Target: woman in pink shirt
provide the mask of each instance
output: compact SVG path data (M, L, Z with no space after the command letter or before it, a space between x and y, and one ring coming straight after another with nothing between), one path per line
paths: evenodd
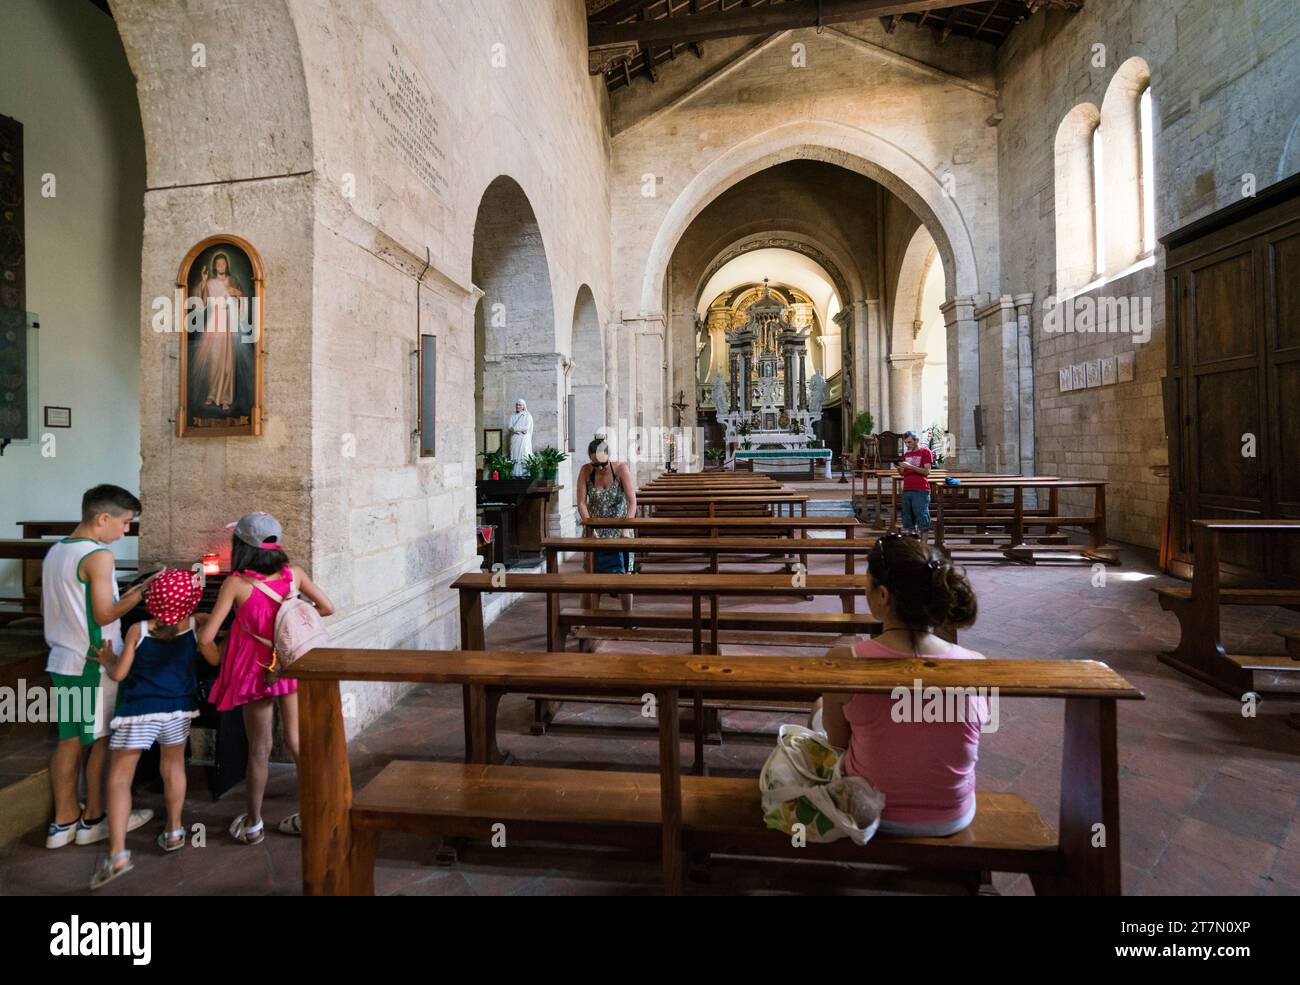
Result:
M867 779L885 794L880 833L943 837L968 827L975 815L975 769L981 725L988 720L987 699L958 694L951 700L944 694L944 721L917 714L921 705L910 688L906 695L826 694L823 699L823 722L830 742L845 749L844 772ZM974 623L978 609L972 588L964 573L943 556L914 539L894 532L881 538L869 556L867 600L872 614L884 625L881 635L830 650L829 657L983 659L982 655L948 642L933 633L936 626L964 627Z

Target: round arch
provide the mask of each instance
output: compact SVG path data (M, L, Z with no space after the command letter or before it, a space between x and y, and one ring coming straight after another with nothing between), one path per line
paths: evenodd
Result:
M605 409L606 387L603 337L598 310L593 293L587 284L582 284L578 291L573 312L572 339L573 352L569 381L570 385L569 400L574 403L570 419L574 423L569 445L574 449L570 463L575 477L578 469L586 459L585 451L589 441L605 424Z
M641 292L641 310L647 312L661 309L665 276L674 248L693 219L719 194L743 179L775 165L797 159L816 160L845 167L880 183L907 204L930 230L943 258L948 296L976 293L979 277L972 238L964 217L937 177L918 160L893 143L867 131L830 121L800 121L772 127L735 145L692 178L671 205L659 227L648 254Z
M508 175L500 175L487 186L477 209L471 261L471 279L483 293L475 309L475 391L476 431L505 424L519 396L526 400L534 421L533 448L559 443L561 378L559 366L548 365L556 348L557 330L549 264L535 211L520 184Z
M847 305L860 296L861 286L855 275L852 285L844 273L846 269L852 272L854 268L843 261L844 254L813 236L800 231L788 230L771 230L751 233L738 237L728 237L731 241L717 250L705 266L693 292L698 304L700 293L718 270L737 257L761 249L784 249L803 255L823 268L840 297L840 305Z
M890 351L894 353L914 352L915 324L922 316L920 311L924 285L931 267L938 257L938 249L928 230L923 224L916 230L908 244L900 264L894 291L893 316Z

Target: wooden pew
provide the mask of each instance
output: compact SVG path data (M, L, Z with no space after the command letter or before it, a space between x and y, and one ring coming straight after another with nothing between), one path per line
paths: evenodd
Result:
M1220 621L1220 605L1269 605L1300 609L1300 587L1255 588L1221 587L1219 537L1250 532L1293 535L1300 532L1300 520L1196 520L1192 520L1193 584L1155 588L1162 609L1175 613L1180 625L1180 641L1175 651L1159 655L1162 662L1236 697L1248 692L1300 693L1300 664L1287 656L1229 654L1223 645Z
M797 530L839 531L847 538L870 532L870 528L853 517L801 516L797 517L725 517L703 518L687 521L678 518L660 517L604 518L582 520L585 529L630 529L635 535L702 536L714 537L725 535L785 537ZM634 543L624 546L623 550L636 550Z
M709 626L711 651L717 652L717 632L724 623L717 603L720 597L804 597L814 595L831 595L841 597L845 614L852 614L855 597L865 589L865 578L849 575L805 575L795 578L779 575L714 574L649 574L639 575L499 573L463 573L450 586L460 592L461 646L468 650L484 648L483 594L495 592L542 594L547 596L547 638L549 650L563 650L569 624L561 622L559 597L566 594L596 595L632 592L638 595L690 597L694 651L702 653L704 620ZM632 622L650 617L649 613L616 613L611 610L607 617L625 617ZM709 613L704 617L702 608L705 599L709 600Z
M736 515L747 516L783 516L788 508L788 515L793 517L798 506L800 515L807 516L808 495L792 492L773 491L760 493L749 493L727 496L717 496L711 493L665 494L637 495L637 511L644 516L665 516L706 517Z
M785 538L775 541L771 538L715 537L669 537L656 536L635 538L630 544L638 557L638 565L647 554L707 557L710 573L716 573L721 564L738 563L753 563L757 554L759 559L789 558L798 554L806 565L807 555L841 555L844 559L844 574L856 574L856 558L871 553L876 543L875 538ZM548 573L557 573L560 553L582 553L586 561L586 570L592 571L591 558L595 552L630 548L627 539L584 537L547 537L542 541Z
M836 636L874 630L875 621L855 614L856 597L866 586L863 578L845 575L806 575L795 578L777 575L695 574L651 574L645 575L464 573L450 586L460 592L461 648L478 651L485 648L482 594L499 591L546 595L548 651L564 651L569 634L577 627L690 629L692 653L718 653L723 631L774 632L788 627L793 620L828 635L828 646ZM689 596L691 609L681 613L609 610L587 607L563 610L560 596L570 593L596 597L627 592L662 597ZM839 596L844 613L752 612L721 613L719 597L804 597L814 595ZM706 726L702 695L695 694L694 742L697 766L702 768ZM486 711L493 723L502 693L495 694ZM703 607L705 598L709 602L707 615Z
M986 527L1002 527L1004 543L949 543L948 522L941 480L931 480L932 493L939 487L939 492L931 496L934 546L950 554L961 552L1001 556L1023 563L1033 563L1035 553L1079 554L1088 562L1119 563L1118 548L1107 543L1105 508L1106 481L1102 480L1057 479L1040 477L1007 478L963 480L961 488L987 490L1009 489L1012 498L1008 509L1005 504L982 515L962 511L954 522L955 526L980 528L980 539L987 538ZM1085 527L1090 541L1087 545L1079 545L1027 542L1026 528L1041 527L1053 532L1060 526ZM1091 513L1079 515L1062 515L1056 512L1056 492L1070 489L1093 489L1094 505ZM1046 510L1025 509L1024 498L1025 489L1048 490L1052 505Z
M397 831L436 837L491 838L493 825L505 824L510 846L537 840L608 844L660 852L665 894L681 893L684 853L737 854L935 868L966 875L972 884L987 870L1026 872L1039 894L1119 895L1121 888L1117 702L1143 695L1101 662L1068 660L827 660L823 658L701 657L604 654L368 650L320 648L291 665L286 675L299 680L301 745L299 767L303 828L303 890L306 895L370 895L380 832ZM884 694L915 687L996 689L997 698L1055 698L1065 702L1059 823L1056 833L1019 795L978 793L976 819L968 829L946 838L877 837L862 848L845 841L793 848L789 836L763 828L754 780L681 775L677 707L682 691L765 699L839 692ZM487 766L486 695L501 687L655 695L659 736L658 774ZM395 760L362 790L353 793L339 685L343 680L453 684L464 688L469 744L467 764ZM1105 831L1104 845L1096 846L1097 824Z

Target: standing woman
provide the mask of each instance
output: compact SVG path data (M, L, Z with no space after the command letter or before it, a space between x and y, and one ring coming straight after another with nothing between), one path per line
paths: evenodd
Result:
M637 510L635 483L627 464L611 460L607 444L603 438L596 438L588 444L589 462L582 467L577 478L577 509L582 520L606 518L613 519L634 518ZM597 573L627 573L626 554L620 550L594 552L594 566ZM595 537L612 540L633 534L630 529L600 527L594 530ZM628 594L620 596L624 610L631 609L632 596Z
M524 460L532 454L532 441L533 419L523 398L519 398L515 405L515 413L511 416L508 426L508 437L510 457L514 465L512 476L517 477L524 475Z

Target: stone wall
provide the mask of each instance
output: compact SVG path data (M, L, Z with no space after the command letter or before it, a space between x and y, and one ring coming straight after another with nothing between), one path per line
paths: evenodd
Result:
M1143 58L1149 68L1155 115L1156 231L1159 236L1241 198L1246 173L1262 188L1300 167L1296 152L1283 162L1284 143L1300 117L1300 20L1287 0L1247 0L1229 5L1209 0L1130 3L1119 0L1090 0L1078 14L1048 12L1027 19L998 52L998 80L1005 117L998 129L1002 271L1005 291L1032 293L1037 432L1036 467L1042 473L1109 480L1108 517L1111 538L1148 546L1157 546L1168 486L1152 469L1167 463L1160 382L1165 366L1163 249L1157 249L1151 264L1090 289L1081 300L1115 298L1150 307L1152 331L1144 344L1131 333L1049 333L1043 330L1044 300L1056 294L1056 226L1054 216L1054 140L1058 126L1074 106L1089 102L1100 108L1116 70L1133 55ZM1134 351L1137 372L1132 382L1062 393L1057 382L1060 367ZM1105 45L1105 66L1094 67L1095 45Z
M940 47L931 33L900 24L891 36L873 19L828 29L787 32L744 44L705 45L705 59L681 58L660 68L660 81L653 87L640 80L614 94L612 208L615 227L615 309L627 331L636 326L663 325L666 313L690 306L667 273L671 256L692 220L728 187L771 166L801 158L836 164L878 182L930 227L938 244L950 291L970 295L998 282L996 130L984 122L996 111L991 47L952 36ZM646 417L662 420L663 347L643 346L639 365L620 368L619 386L635 392ZM878 292L845 300L855 332L880 338L887 322ZM889 391L884 348L865 353L857 346L854 375L865 381L872 365L876 378L861 396L873 400Z
M579 0L532 5L503 0L479 1L448 30L441 13L420 2L120 2L112 5L138 84L149 154L144 260L144 301L168 292L185 249L207 235L230 231L252 241L266 261L266 425L262 438L175 439L173 344L142 327L142 485L146 501L164 505L146 528L145 555L182 558L229 539L222 526L250 508L280 515L291 555L306 564L339 608L330 628L336 642L366 646L455 646L458 622L450 580L477 563L474 541L474 482L480 438L475 420L475 309L482 293L471 282L475 231L485 190L502 174L518 185L536 219L544 264L527 272L551 298L550 310L529 312L528 347L556 367L532 409L544 441L557 441L576 299L586 284L602 325L611 310L608 109L602 82L586 75L584 8ZM437 336L436 455L418 457L415 352L421 333ZM380 686L355 686L349 728L354 731L389 706L394 695ZM206 68L192 67L189 43L206 45ZM573 513L569 489L556 516ZM412 113L428 141L402 120Z

